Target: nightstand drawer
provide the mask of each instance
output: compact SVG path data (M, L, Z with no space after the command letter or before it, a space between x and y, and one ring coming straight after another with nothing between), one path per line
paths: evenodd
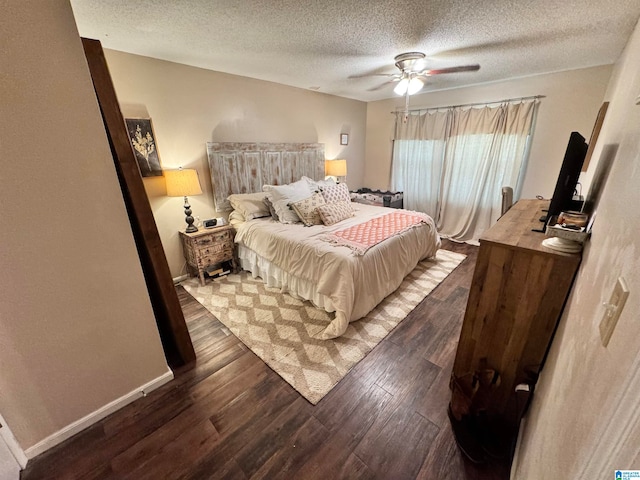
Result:
M232 250L233 244L229 242L224 243L220 243L212 244L206 247L199 247L197 251L198 251L198 256L201 257L209 256L217 254L225 250Z
M218 243L222 243L226 241L231 240L231 233L229 230L225 230L225 231L213 233L209 235L205 235L197 237L193 240L198 247L206 246Z
M198 258L198 266L205 267L228 260L233 258L233 249L224 249L219 252Z
M233 248L233 243L225 241L224 243L212 243L207 246L198 246L198 253L201 255L212 255L216 253L220 252L226 248Z

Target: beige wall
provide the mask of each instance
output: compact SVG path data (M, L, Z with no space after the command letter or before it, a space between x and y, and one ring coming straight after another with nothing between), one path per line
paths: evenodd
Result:
M571 130L579 131L588 141L599 109L602 103L607 83L611 73L611 65L592 68L535 76L489 84L417 95L410 98L410 108L446 106L538 95L547 96L541 101L532 145L529 163L522 191L521 198L534 198L537 194L549 199L552 194ZM366 143L366 171L364 180L367 186L385 189L389 187L390 177L392 141L395 118L390 112L404 105L404 100L399 98L368 103Z
M4 42L0 51L0 162L0 202L1 208L0 258L0 411L24 450L63 428L168 371L165 361L97 104L70 6L65 1L45 2L29 0L21 2L4 2L0 25Z
M599 160L607 156L603 152L617 149L612 169L602 197L592 235L583 254L583 260L545 368L542 373L526 423L519 452L519 460L513 470L513 479L563 478L582 479L613 478L615 469L640 469L639 445L640 431L640 324L637 317L640 310L640 270L637 265L640 254L640 217L636 209L640 199L640 107L634 104L640 90L640 31L638 26L614 71L606 96L611 102L593 159ZM630 290L630 295L608 346L604 348L600 342L598 325L605 312L602 303L608 300L616 280L620 276L625 278Z
M125 117L148 116L152 119L162 167L168 169L184 166L198 170L204 194L188 198L194 215L202 219L222 216L215 212L205 144L209 141L232 142L317 142L325 144L325 154L328 159L345 158L348 162L348 185L355 188L363 186L366 112L366 103L263 81L211 71L136 55L106 50L107 59L120 104ZM173 277L186 273L183 256L179 242L178 231L185 228L182 198L167 198L163 178L148 179L144 181ZM349 133L349 146L339 146L339 133Z

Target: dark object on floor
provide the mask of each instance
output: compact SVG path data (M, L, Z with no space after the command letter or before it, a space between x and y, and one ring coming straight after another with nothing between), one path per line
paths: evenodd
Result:
M450 420L456 443L459 448L468 459L474 463L486 463L487 457L478 439L479 436L472 417L466 416L461 419L455 418L450 405L448 409L448 415Z
M490 417L487 412L491 403L491 394L500 384L500 374L494 369L486 368L458 377L452 374L450 384L452 395L448 410L449 417L456 442L461 451L474 463L485 463L489 458L498 459L505 459L510 456L512 441L513 429Z

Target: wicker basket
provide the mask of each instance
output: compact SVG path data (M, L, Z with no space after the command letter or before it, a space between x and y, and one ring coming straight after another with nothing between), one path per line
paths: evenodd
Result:
M588 232L570 229L557 225L552 226L547 226L545 232L546 236L551 237L557 237L577 242L582 243L586 240L589 235Z

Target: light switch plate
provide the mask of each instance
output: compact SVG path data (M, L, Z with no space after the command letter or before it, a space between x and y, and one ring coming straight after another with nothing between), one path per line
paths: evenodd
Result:
M624 279L619 277L614 288L611 296L609 302L604 303L605 308L605 312L599 326L601 341L605 348L608 344L612 335L629 294L629 290Z

